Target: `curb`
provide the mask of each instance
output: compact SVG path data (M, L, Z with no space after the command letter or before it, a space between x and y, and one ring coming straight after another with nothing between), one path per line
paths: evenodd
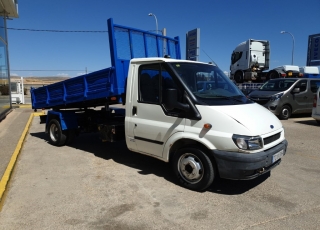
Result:
M12 108L32 108L31 104L19 104L17 105L12 105Z
M1 210L4 199L3 198L8 184L13 170L18 157L21 150L26 136L29 130L31 122L35 116L39 116L43 114L44 113L31 113L28 121L24 129L16 147L12 155L8 165L1 179L0 184L0 212Z

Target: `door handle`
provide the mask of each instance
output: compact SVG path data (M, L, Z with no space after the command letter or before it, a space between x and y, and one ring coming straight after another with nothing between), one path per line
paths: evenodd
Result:
M132 111L132 115L136 115L137 113L137 107L135 106L133 106Z

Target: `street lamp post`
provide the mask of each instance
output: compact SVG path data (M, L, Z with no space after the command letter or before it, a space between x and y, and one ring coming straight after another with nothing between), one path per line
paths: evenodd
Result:
M158 23L156 15L152 13L149 13L148 16L154 16L156 23L156 32L158 35Z
M291 35L293 40L292 53L292 60L291 64L293 65L294 55L294 46L295 42L294 37L292 34L292 33L285 31L281 31L280 33L282 34L287 33Z

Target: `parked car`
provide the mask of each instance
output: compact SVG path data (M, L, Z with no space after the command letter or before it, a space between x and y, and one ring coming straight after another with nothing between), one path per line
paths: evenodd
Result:
M281 119L285 120L289 118L291 114L306 113L312 113L313 103L314 96L320 86L320 78L279 78L277 79L272 79L263 84L259 89L252 92L248 96L248 98L263 106L267 108Z
M314 96L312 112L312 117L316 120L319 125L320 125L320 87L319 87L316 94Z

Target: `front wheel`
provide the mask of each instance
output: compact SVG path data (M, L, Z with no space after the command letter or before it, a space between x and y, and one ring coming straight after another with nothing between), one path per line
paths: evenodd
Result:
M67 137L63 131L62 130L60 124L56 119L52 119L49 123L48 127L49 135L49 142L53 145L57 146L61 146L65 144L66 142Z
M234 76L234 81L235 79L236 83L243 83L244 79L243 78L243 73L241 71L237 71Z
M286 105L282 107L279 117L281 120L287 120L291 115L291 108L288 106Z
M211 161L207 155L200 150L195 148L184 148L177 151L173 157L173 169L176 176L179 182L182 186L192 190L199 191L205 190L207 188L211 185L215 177L215 172L214 167Z

